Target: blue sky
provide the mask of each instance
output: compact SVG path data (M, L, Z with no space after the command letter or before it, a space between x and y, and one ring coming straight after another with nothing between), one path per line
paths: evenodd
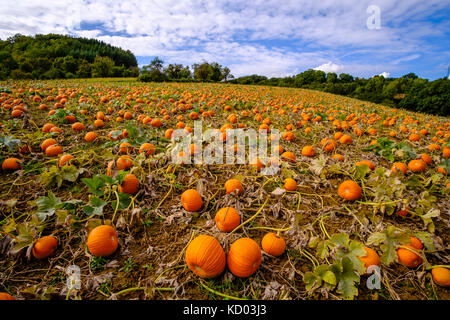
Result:
M140 67L157 55L167 63L180 63L188 65L204 60L218 62L229 67L233 75L240 76L256 73L270 77L293 75L311 68L338 73L346 72L358 77L370 77L380 74L393 77L398 77L411 72L431 80L444 77L450 64L450 1L399 0L367 1L334 0L260 1L206 1L184 0L173 1L91 0L73 0L70 5L61 0L16 0L13 5L5 0L0 1L5 2L0 13L0 38L4 39L17 33L32 35L40 33L56 33L95 38L132 51L137 56ZM372 21L373 11L366 11L371 4L379 8L379 29L368 28L367 20Z

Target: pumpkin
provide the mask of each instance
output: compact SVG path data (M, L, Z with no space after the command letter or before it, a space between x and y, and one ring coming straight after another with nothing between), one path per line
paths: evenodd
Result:
M281 157L284 161L285 160L289 161L293 163L296 161L296 156L291 152L287 151L283 153L282 152Z
M302 151L302 155L308 157L313 157L315 154L315 149L311 146L306 146L304 147L303 147Z
M185 210L192 212L198 211L202 206L203 204L202 198L200 194L197 190L193 189L189 189L182 193L181 198L181 203Z
M124 142L119 145L119 154L126 154L132 151L132 147L130 143L126 142Z
M431 270L433 281L439 285L445 287L450 287L450 271L448 268L440 267L436 267Z
M375 165L371 161L367 160L364 160L357 162L356 165L357 166L367 165L370 169L370 170L374 170L375 169Z
M42 151L44 151L45 152L48 147L52 145L56 145L57 143L58 142L54 139L50 138L51 139L47 139L42 142L41 147Z
M143 144L142 144L139 150L139 153L146 153L146 155L151 155L155 153L155 148L153 144L149 143L145 143Z
M362 192L362 190L360 186L355 182L351 180L347 180L340 184L338 188L338 194L343 198L350 201L356 200L360 199Z
M395 162L391 168L391 171L394 172L400 171L404 173L408 172L407 171L407 167L408 169L407 165L401 162L396 162L396 164Z
M226 194L234 193L234 192L238 194L238 195L242 194L243 190L243 188L242 184L239 180L235 179L230 179L226 181L224 186L226 190Z
M84 138L86 142L90 142L94 141L97 137L97 134L94 132L93 131L86 133L86 134Z
M85 127L82 123L78 122L74 122L76 123L73 123L72 128L75 131L81 131L85 129Z
M69 162L74 159L74 156L69 154L64 154L66 155L62 155L59 160L58 165L61 167L65 165Z
M263 238L261 244L263 250L268 254L274 256L279 256L283 254L285 250L286 246L285 240L280 236L279 236L272 232L268 232Z
M412 160L408 163L408 167L411 171L416 172L421 172L425 171L426 167L426 163L422 160Z
M234 229L239 225L240 221L240 217L238 213L234 208L229 207L226 207L222 208L216 213L215 218L216 225L218 229L224 232L228 232L233 230Z
M34 243L32 250L32 252L33 256L37 259L42 259L46 258L50 256L54 253L56 249L58 244L58 240L53 236L44 236Z
M381 261L379 256L376 251L368 247L364 247L366 254L367 255L358 257L360 260L364 262L366 270L369 266L376 265L374 266L379 266L380 262Z
M295 191L297 189L297 185L296 181L292 178L288 178L284 180L284 187L286 191Z
M253 240L249 238L240 238L234 242L231 246L228 254L227 261L228 268L232 273L234 275L241 278L248 277L255 273L259 267L261 263L261 250L258 244Z
M23 162L20 159L16 158L8 158L4 160L2 164L2 170L15 170L19 169L22 165Z
M200 235L191 241L188 246L185 253L185 260L188 268L201 278L213 278L221 274L225 268L226 260L225 253L218 240L211 236L207 235Z
M57 156L63 152L62 147L56 144L47 147L45 151L46 155L54 157L55 156Z
M15 298L9 294L4 292L0 292L0 300L15 300Z
M109 256L114 253L117 249L118 245L118 241L117 234L115 230L112 226L106 225L100 225L93 229L89 234L87 242L87 246L91 254L98 257L104 257Z
M250 161L250 165L254 167L259 171L264 168L265 165L264 164L261 160L260 158L255 158Z
M422 263L422 259L420 256L413 252L419 250L411 245L404 245L405 249L401 247L397 249L397 253L398 261L405 266L412 268L416 267Z
M122 181L122 183L119 187L119 191L125 193L134 195L135 194L136 194L139 189L139 181L135 175L133 174L127 174Z

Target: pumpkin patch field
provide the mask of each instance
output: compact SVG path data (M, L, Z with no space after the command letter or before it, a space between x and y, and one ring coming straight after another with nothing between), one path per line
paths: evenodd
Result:
M179 299L337 300L344 299L375 300L445 300L450 298L450 215L450 118L415 113L321 92L291 88L204 83L139 83L133 80L96 79L57 81L7 81L0 84L0 299L32 300ZM195 124L201 121L202 130L217 129L225 149L229 130L240 129L267 133L265 144L280 155L245 159L245 163L196 163L188 161L173 161L172 152L176 146L174 131L193 136ZM209 143L206 138L178 155L192 157L203 152ZM248 158L249 145L261 142L259 138L242 145L237 142L231 145L233 153L242 149ZM278 172L264 174L264 168L276 164Z

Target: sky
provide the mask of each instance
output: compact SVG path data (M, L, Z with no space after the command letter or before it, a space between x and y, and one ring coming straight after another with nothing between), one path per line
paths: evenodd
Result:
M102 0L73 0L69 2L57 0L0 0L0 39L4 40L15 34L31 35L53 33L94 38L131 51L137 56L139 67L147 64L157 55L166 63L179 63L190 66L201 61L216 62L229 67L235 77L256 74L272 77L281 77L294 75L309 69L322 70L326 72L345 73L367 78L377 75L388 77L399 77L412 72L423 78L432 80L446 76L450 61L450 0L338 0L319 0L207 1L185 0L164 1Z

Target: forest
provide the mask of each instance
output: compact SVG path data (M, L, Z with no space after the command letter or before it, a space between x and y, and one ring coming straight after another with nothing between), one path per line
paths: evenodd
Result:
M0 40L0 81L10 78L15 79L61 79L103 77L137 77L139 72L136 58L131 51L112 46L96 39L79 38L55 34L28 36L18 34L5 40Z

